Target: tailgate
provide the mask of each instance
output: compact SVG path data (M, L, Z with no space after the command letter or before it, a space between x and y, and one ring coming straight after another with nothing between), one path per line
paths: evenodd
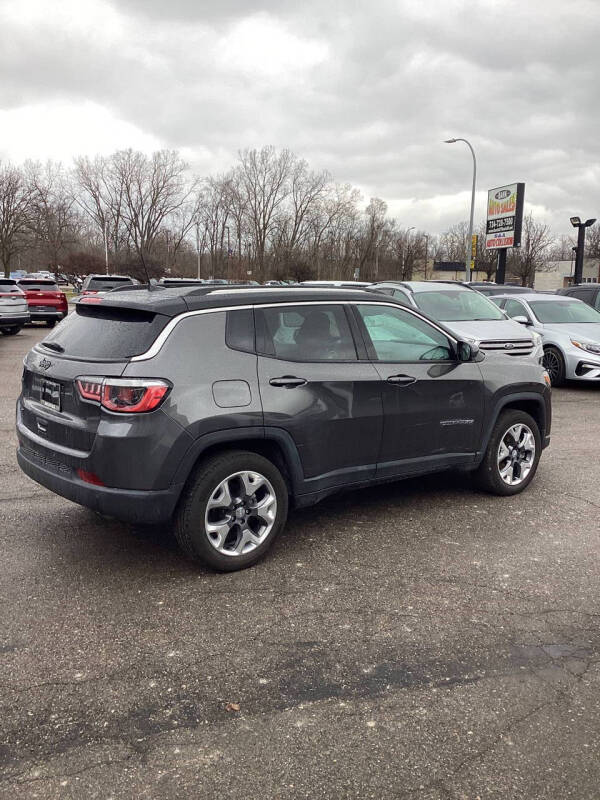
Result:
M25 359L22 382L22 400L20 418L22 426L51 445L56 444L83 454L91 451L102 412L99 405L81 400L75 384L75 379L81 376L97 375L114 377L122 374L127 362L97 362L92 365L51 354L43 355L33 349Z

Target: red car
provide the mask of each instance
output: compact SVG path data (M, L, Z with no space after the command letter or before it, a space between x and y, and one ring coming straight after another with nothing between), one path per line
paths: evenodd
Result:
M52 279L23 278L18 281L19 286L26 296L31 321L44 321L48 327L52 327L68 315L68 305L65 293L59 289L57 284Z

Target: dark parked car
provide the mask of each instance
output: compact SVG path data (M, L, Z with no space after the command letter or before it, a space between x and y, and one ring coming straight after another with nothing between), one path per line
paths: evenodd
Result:
M48 327L52 327L68 315L68 304L66 295L52 279L23 278L18 281L19 286L25 294L27 300L31 321L41 321L46 323Z
M487 359L475 344L463 341L440 324L390 298L356 290L262 288L208 291L201 289L138 290L82 299L68 318L27 355L17 410L18 460L27 475L57 493L106 515L136 522L166 523L174 519L177 539L186 553L224 571L247 567L263 556L285 524L289 505L309 505L336 491L453 468L473 470L482 487L501 496L521 492L532 481L543 448L549 444L551 419L550 390L544 368L516 359Z
M82 284L81 291L81 296L92 295L100 295L112 291L113 289L127 285L134 285L138 282L130 276L114 275L108 275L96 274L87 276Z
M566 287L557 291L557 294L572 297L581 300L598 311L600 311L600 284L596 283L587 283Z
M498 284L490 282L469 282L467 285L488 297L498 295L533 293L533 289L512 284Z

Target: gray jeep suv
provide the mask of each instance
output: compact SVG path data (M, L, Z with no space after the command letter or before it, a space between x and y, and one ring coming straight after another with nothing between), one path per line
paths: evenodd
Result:
M57 493L97 511L126 521L173 524L182 550L222 571L250 566L266 553L285 523L290 503L298 507L316 502L335 491L453 468L473 470L483 488L504 496L522 491L534 477L542 449L549 444L551 419L550 390L544 369L516 359L488 359L474 343L465 342L417 310L384 296L356 290L286 288L227 289L183 287L174 289L142 287L79 300L73 313L27 355L17 408L18 462L30 477Z

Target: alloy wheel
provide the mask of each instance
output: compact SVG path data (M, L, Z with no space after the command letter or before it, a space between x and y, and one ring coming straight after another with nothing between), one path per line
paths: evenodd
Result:
M274 488L266 477L255 471L241 471L231 475L220 482L211 494L206 507L205 518L205 529L208 540L219 553L229 556L239 556L255 549L268 537L276 521L277 509L277 501Z
M499 444L497 456L497 464L500 476L505 483L511 486L516 486L523 482L531 471L535 459L536 447L534 434L527 425L519 423L512 426L506 431Z
M552 385L554 384L561 371L561 363L558 354L553 350L548 350L544 352L543 365L550 377Z

